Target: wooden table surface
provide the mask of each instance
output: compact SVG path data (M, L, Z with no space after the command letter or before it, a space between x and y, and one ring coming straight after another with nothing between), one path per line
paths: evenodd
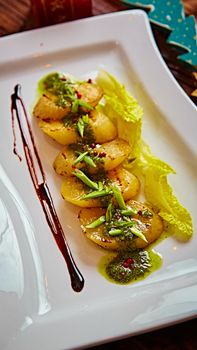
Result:
M197 350L197 319L192 320L183 322L179 324L158 330L128 338L90 348L92 350L170 350ZM27 19L30 13L30 0L22 0L18 1L14 0L0 0L0 35L4 35L22 30L20 28L28 29L27 24ZM127 7L120 4L118 1L102 0L93 0L93 15L112 12L125 9ZM181 81L177 78L179 82L188 94L189 96L195 85L194 81L192 79L192 72L190 76L184 65L178 65L173 73L176 77L181 70L184 75L186 69L187 82ZM193 14L197 17L197 0L185 0L183 1L185 8L186 14ZM157 29L153 28L155 37L159 46L162 39L158 36ZM164 58L171 70L169 55ZM15 3L14 10L11 12L12 6L13 2ZM6 10L9 10L9 15L5 15ZM114 311L114 317L116 317L115 309Z

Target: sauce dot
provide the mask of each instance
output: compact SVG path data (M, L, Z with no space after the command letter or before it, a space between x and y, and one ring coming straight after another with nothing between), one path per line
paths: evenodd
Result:
M130 266L134 263L134 259L130 257L128 258L123 262L122 266L126 268L130 268L131 270L132 266Z
M103 151L99 153L99 157L102 158L106 156L106 153Z
M129 263L125 261L122 265L123 267L128 268L129 267Z
M81 99L82 95L82 94L77 91L76 90L77 96L78 97L76 98Z

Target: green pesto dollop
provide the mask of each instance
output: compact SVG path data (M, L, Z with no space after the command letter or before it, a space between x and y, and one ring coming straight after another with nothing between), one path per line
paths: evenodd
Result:
M118 253L110 253L102 258L99 264L99 272L107 279L111 282L119 284L128 284L137 281L142 280L153 272L161 267L162 263L162 259L159 254L152 250L147 251L145 250L137 250L135 251L122 251Z
M59 106L64 107L72 102L77 99L77 98L73 85L73 83L70 78L65 77L65 76L58 73L52 73L42 78L44 79L40 80L38 88L39 88L40 92L44 93L48 92L56 96L56 104Z

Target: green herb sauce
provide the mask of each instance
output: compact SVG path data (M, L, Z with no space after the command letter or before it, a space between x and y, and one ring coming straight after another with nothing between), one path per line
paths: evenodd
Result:
M77 95L76 95L73 83L70 79L58 73L51 73L43 78L39 83L39 89L42 93L47 92L48 92L56 96L56 104L61 107L66 107L69 103L69 105L75 100L77 100Z
M100 259L98 268L100 273L108 280L113 283L122 284L128 284L145 279L149 275L161 267L162 263L161 255L152 250L137 250L135 251L122 251L118 253L109 253Z

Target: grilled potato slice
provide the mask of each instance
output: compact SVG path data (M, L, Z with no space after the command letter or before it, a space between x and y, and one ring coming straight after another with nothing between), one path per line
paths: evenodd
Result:
M61 193L63 198L67 201L81 207L91 208L92 207L101 207L106 206L105 199L104 197L99 198L95 199L81 199L82 196L89 193L90 189L74 176L68 176L67 174L66 178L61 187ZM113 178L113 174L108 173L106 176L108 178L110 174L110 179L113 184L120 188L122 192L124 199L127 200L132 198L138 193L139 189L139 181L134 175L130 173L126 170L121 167L118 171L120 177L117 184L117 172ZM124 180L123 176L125 176L126 180Z
M39 125L43 132L57 142L62 145L66 145L75 143L78 141L79 137L75 129L75 127L65 126L63 122L60 120L49 120L51 121L39 120Z
M113 141L102 144L99 148L95 149L100 158L101 156L103 168L107 171L109 171L115 168L121 164L128 156L130 152L130 148L129 144L125 141L119 138L117 138L113 140Z
M65 126L64 122L60 120L43 120L43 119L39 121L39 125L43 132L49 136L60 144L65 145L71 144L77 142L79 138L77 131L74 125L72 126ZM91 112L89 120L89 124L91 128L95 138L96 143L100 143L101 144L113 140L117 136L117 132L116 128L109 118L104 114L102 112L98 112L95 110Z
M93 107L95 107L103 96L103 91L101 87L94 83L82 82L84 83L79 84L76 88L78 95L81 95L81 99L85 102L89 104ZM83 109L84 111L84 108Z
M101 145L97 148L95 148L95 155L98 155L99 160L98 167L101 167L106 171L112 170L123 162L129 154L130 148L127 142L118 138L110 142ZM71 147L65 146L64 150L58 154L55 160L53 165L55 170L57 174L65 176L66 175L71 175L75 168L81 169L84 165L82 161L74 166L73 164L77 157L77 156ZM90 173L93 173L99 169L89 167L88 169Z
M47 94L44 95L42 95L36 104L33 111L33 116L35 116L37 118L47 120L60 120L64 118L69 112L71 108L71 105L65 108L63 108L55 103L55 97Z
M90 114L89 123L92 129L95 138L95 142L101 144L108 142L116 138L117 136L117 130L115 126L111 120L101 111L93 110Z
M53 165L54 169L56 172L58 174L63 176L72 175L73 171L77 168L79 169L82 167L82 163L78 163L76 166L74 165L73 164L77 157L73 149L68 146L65 146L62 152L59 153L55 159Z
M64 199L69 202L80 207L91 208L95 207L99 207L101 206L101 202L99 198L93 199L82 199L81 197L89 192L89 188L74 176L66 176L66 178L61 187L61 194L63 198Z
M107 173L107 177L111 180L112 184L118 187L120 190L122 194L125 201L127 201L134 197L139 193L140 187L140 183L137 177L134 175L129 171L120 166L112 170Z
M71 111L71 103L68 102L68 106L64 107L58 106L56 103L57 97L49 93L47 93L42 95L36 104L33 111L33 115L39 119L50 120L60 120L66 117ZM82 101L83 101L94 107L98 104L99 100L102 98L103 92L101 88L97 85L92 83L86 83L86 82L75 86L75 90ZM89 111L87 108L83 107L81 108L85 111Z
M154 241L159 238L163 230L163 224L161 218L156 214L148 207L143 203L131 200L127 202L128 207L134 208L138 210L138 214L134 215L131 219L136 221L137 228L143 233L147 240L146 242L137 236L131 240L122 240L117 236L110 236L104 232L104 224L101 225L95 228L86 228L86 226L94 221L100 217L100 216L105 215L106 210L103 208L82 209L80 212L79 217L82 229L86 237L92 241L105 249L110 250L118 250L122 249L127 248L135 249L144 248ZM140 212L147 210L152 214L151 216L143 217Z

